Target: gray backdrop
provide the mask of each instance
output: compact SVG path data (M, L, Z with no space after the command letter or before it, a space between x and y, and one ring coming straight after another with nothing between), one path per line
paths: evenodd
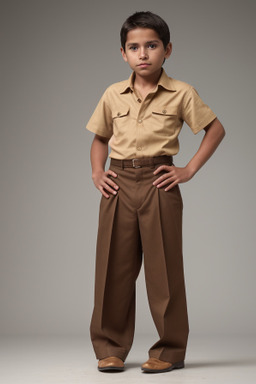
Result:
M129 77L130 69L120 55L119 31L124 20L135 11L150 10L162 16L170 26L173 54L164 66L169 75L194 85L200 95L219 117L227 132L225 139L213 157L189 183L181 185L184 202L184 258L190 327L190 332L196 334L255 334L256 315L255 304L255 152L255 20L256 3L252 0L235 1L231 0L118 1L46 0L16 1L1 1L1 149L1 204L0 331L2 335L64 334L69 335L87 334L93 303L95 246L100 194L94 187L91 178L89 151L93 135L84 128L106 86ZM136 333L155 331L148 307L142 267L138 281ZM194 136L185 124L181 134L181 151L174 162L179 166L186 165L199 146L203 133Z

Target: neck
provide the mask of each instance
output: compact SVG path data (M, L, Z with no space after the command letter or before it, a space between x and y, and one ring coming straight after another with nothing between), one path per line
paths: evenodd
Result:
M135 75L134 86L136 88L142 88L146 89L153 88L157 85L158 82L162 72L162 68L156 72L152 74L149 76L140 76L137 74Z

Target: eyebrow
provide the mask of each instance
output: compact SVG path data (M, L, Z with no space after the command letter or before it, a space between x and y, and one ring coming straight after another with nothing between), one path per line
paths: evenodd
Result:
M157 43L160 41L158 40L150 40L152 41L148 41L144 44L148 44ZM128 43L127 46L138 45L138 43Z

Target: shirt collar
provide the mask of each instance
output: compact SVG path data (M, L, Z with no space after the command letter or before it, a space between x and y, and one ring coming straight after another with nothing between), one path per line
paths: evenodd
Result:
M162 72L157 85L157 90L159 86L160 86L170 91L176 91L176 89L174 85L173 80L172 78L168 77L164 69L162 69ZM135 71L134 73L133 71L128 80L126 80L120 92L121 95L129 90L134 91L134 81Z

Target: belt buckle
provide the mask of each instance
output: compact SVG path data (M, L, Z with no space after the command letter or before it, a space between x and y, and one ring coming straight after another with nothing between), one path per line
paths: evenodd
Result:
M138 159L132 159L132 164L133 168L141 168L141 166L139 165L136 166L135 163L136 160L140 160Z

